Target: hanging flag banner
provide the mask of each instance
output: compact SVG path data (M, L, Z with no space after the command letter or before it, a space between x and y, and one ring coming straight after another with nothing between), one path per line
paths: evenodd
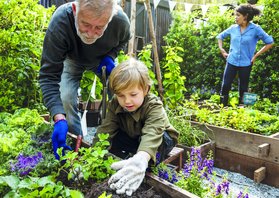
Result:
M177 2L173 1L169 1L169 5L170 11L174 11L173 10Z
M161 0L153 0L154 5L154 9L156 9L160 1Z
M207 11L209 6L207 5L201 5L202 11L203 16L205 16L205 15Z
M194 4L188 3L183 4L185 5L185 12L188 13L186 14L191 13L191 9L193 5Z
M226 11L228 8L227 6L219 6L219 10L221 15L223 15Z

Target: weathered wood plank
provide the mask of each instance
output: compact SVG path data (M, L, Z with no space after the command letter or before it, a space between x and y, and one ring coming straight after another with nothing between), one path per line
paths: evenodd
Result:
M247 156L232 152L225 149L217 148L215 148L215 157L214 166L222 169L230 171L239 173L253 180L254 178L254 172L261 167L265 167L266 169L266 177L260 182L262 183L270 185L270 186L279 187L279 168L278 164L257 158Z
M266 143L259 145L258 148L258 152L259 156L266 157L269 155L270 148L270 144Z
M147 183L148 184L154 187L157 191L161 191L167 194L168 195L172 198L199 198L199 197L187 191L182 189L177 186L166 181L150 173L146 173L146 177Z
M279 139L271 137L245 132L224 128L206 124L203 124L196 122L191 121L192 124L199 126L203 130L207 132L210 137L214 140L216 144L216 148L220 148L237 153L248 156L261 159L266 161L275 163L279 165ZM259 156L259 146L263 144L270 144L268 156Z
M260 168L256 170L255 169L254 176L254 180L256 183L260 183L266 176L266 167L262 167Z
M279 138L279 132L276 133L269 136L270 137L275 138Z
M181 160L183 160L182 156L183 156L184 149L183 148L175 147L174 147L168 155L168 158L164 160L164 163L168 164L170 163L176 166L176 168L174 168L178 171L181 170L183 163L182 165L183 161Z

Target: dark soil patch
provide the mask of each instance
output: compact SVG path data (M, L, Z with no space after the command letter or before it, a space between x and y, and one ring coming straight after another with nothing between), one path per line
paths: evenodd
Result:
M116 194L116 192L110 188L109 189L108 183L108 179L102 182L98 183L92 180L86 181L81 185L78 186L78 182L72 179L70 180L67 179L67 174L62 172L61 173L57 179L62 182L63 182L63 184L71 189L76 189L80 191L84 194L85 198L97 198L105 192L107 196L111 194L113 198L166 198L170 197L166 195L156 191L155 187L150 186L144 181L138 189L137 191L132 194L132 196L128 196L124 194L120 195Z
M157 193L153 187L151 187L145 183L144 183L139 187L137 191L132 194L132 196L128 196L124 194L120 195L117 195L114 190L110 189L108 185L107 180L101 183L96 183L91 186L91 190L85 194L85 197L88 198L96 198L102 194L104 191L108 195L112 194L112 198L135 198L163 198L163 196L161 196L158 192Z

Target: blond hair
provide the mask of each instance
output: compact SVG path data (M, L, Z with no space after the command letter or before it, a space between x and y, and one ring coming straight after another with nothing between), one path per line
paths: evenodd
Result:
M116 94L117 94L124 90L128 88L137 86L145 91L150 88L151 84L152 86L152 81L149 75L148 70L148 69L144 63L140 61L133 58L129 58L131 59L125 61L121 63L113 69L112 73L110 74L109 83L111 90Z

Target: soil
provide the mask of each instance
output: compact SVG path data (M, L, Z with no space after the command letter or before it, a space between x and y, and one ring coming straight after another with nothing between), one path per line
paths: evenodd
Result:
M60 177L59 175L58 180L63 182L63 184L71 189L77 189L83 193L85 197L86 198L97 198L105 192L107 196L112 194L112 198L167 198L168 196L156 191L154 187L150 186L144 182L141 185L136 192L133 193L132 196L128 196L124 194L120 195L116 194L116 192L110 188L109 188L107 180L98 183L92 180L86 181L87 182L77 187L78 183L78 182L72 179L70 180L67 179L67 175L66 174L61 172Z
M101 183L96 183L91 186L91 190L85 194L85 197L88 198L96 198L102 194L104 192L108 193L107 194L107 195L112 194L112 198L127 198L125 197L134 198L164 198L157 192L156 192L154 188L149 186L148 185L144 183L139 187L137 191L132 194L132 196L121 195L117 195L114 190L110 189L107 183L107 181L105 181Z

